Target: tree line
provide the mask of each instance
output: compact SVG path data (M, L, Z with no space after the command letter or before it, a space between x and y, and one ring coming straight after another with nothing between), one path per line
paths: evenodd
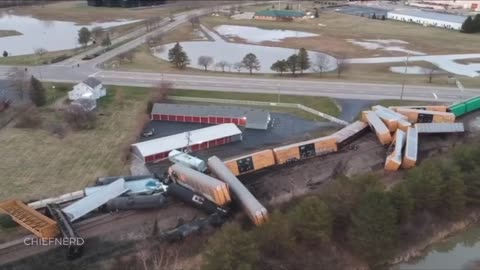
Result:
M360 257L372 267L377 267L384 264L401 250L402 245L425 236L428 226L435 220L454 220L462 217L467 207L480 205L480 144L478 140L471 144L461 146L452 151L448 157L427 160L407 173L402 181L389 190L380 182L381 176L374 174L369 174L351 178L343 176L334 181L319 195L313 195L302 199L291 207L273 212L268 223L261 227L248 230L243 229L236 223L226 225L209 240L204 256L203 269L276 269L281 266L285 269L345 269L349 266L344 264L338 246L351 250L355 256Z
M467 33L476 33L480 32L480 14L476 14L473 20L471 16L468 16L462 25L462 29L461 27L462 32Z

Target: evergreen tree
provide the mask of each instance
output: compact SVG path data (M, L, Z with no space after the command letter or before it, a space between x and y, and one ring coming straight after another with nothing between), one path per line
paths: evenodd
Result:
M30 82L30 87L29 92L31 101L38 107L42 106L46 104L46 91L40 81L33 76L32 75Z
M376 19L377 18L375 13L374 12L371 18L373 19Z
M295 74L298 69L298 55L296 54L294 54L287 58L287 64L289 69L295 77Z
M311 64L308 53L305 48L301 48L298 53L298 66L301 74L303 74L303 71L309 69L311 65Z
M399 229L396 224L397 218L397 213L390 200L387 193L380 191L368 191L362 197L352 215L352 228L350 232L350 237L354 249L368 261L371 266L381 261L387 260L392 254L392 250L398 238L399 233Z
M228 224L223 227L221 231L216 233L208 242L204 256L204 263L202 268L206 270L235 270L239 269L244 270L252 270L257 269L256 264L258 260L257 254L258 250L253 235L245 232L236 224Z
M480 32L480 14L476 14L473 20L473 24L474 32Z
M406 223L409 219L412 213L414 205L414 201L406 187L403 183L399 184L392 189L389 194L390 194L391 201L393 205L397 211L397 219L398 223Z
M8 53L5 49L3 52L3 57L8 57Z
M105 37L102 39L101 46L104 47L109 47L111 46L111 42L108 32Z
M255 54L251 53L248 53L243 59L241 63L242 63L242 65L248 69L250 74L252 74L252 71L255 70L259 70L260 68L260 63L258 59Z
M462 32L469 33L474 33L475 31L475 26L473 21L471 17L472 16L468 16L467 18L462 25Z
M414 200L416 210L434 210L439 206L441 199L441 190L442 178L441 171L436 160L426 160L422 165L411 170L407 175L407 185L409 192Z
M307 197L301 201L298 205L295 206L289 214L289 221L292 225L292 228L297 239L302 241L313 242L324 242L329 241L332 231L332 226L333 220L327 205L317 197Z
M315 18L319 18L319 13L318 8L315 8L314 18L315 16Z
M78 42L84 46L86 46L90 40L91 38L91 33L88 28L84 27L82 27L78 32Z
M283 73L284 72L288 70L287 60L279 60L272 64L272 65L270 69L273 71L278 72L282 75Z
M173 64L177 69L184 69L189 63L190 65L190 60L180 44L177 42L172 49L169 50L168 56L169 62Z

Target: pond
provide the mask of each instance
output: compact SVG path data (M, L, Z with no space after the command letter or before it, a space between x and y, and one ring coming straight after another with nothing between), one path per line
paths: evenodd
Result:
M213 29L221 35L227 37L231 42L235 38L239 38L244 40L249 43L260 43L266 41L272 41L277 42L287 38L296 38L311 37L318 36L317 34L297 31L287 30L273 29L264 29L256 27L243 26L233 25L219 25Z
M480 225L478 225L469 229L432 246L429 250L426 256L421 259L401 264L392 268L392 270L422 270L431 269L440 270L463 269L467 270L479 269L472 266L480 267Z
M270 68L273 63L279 60L288 58L292 54L298 53L298 50L289 48L263 46L259 45L243 44L227 42L214 32L203 26L203 29L214 41L197 41L181 42L181 45L186 52L191 62L189 67L203 69L203 66L197 64L197 61L200 56L209 56L213 58L215 63L225 61L232 65L237 62L240 62L247 53L254 53L257 57L261 66L260 70L255 72L266 73L274 73ZM326 62L324 71L330 71L336 69L336 59L329 55L320 52L308 51L311 62L315 62L318 57L324 57ZM165 60L168 60L168 51L176 44L174 43L162 45L160 50L155 49L155 56ZM264 31L273 31L279 34L278 30L262 30L259 35L251 31L249 40L260 40L265 39L263 35ZM214 64L208 69L221 71ZM226 68L225 71L238 72L232 68ZM305 72L314 72L313 68ZM248 72L245 68L239 72ZM240 37L246 35L244 31L241 35ZM272 35L269 38L275 39Z
M4 37L0 38L0 51L6 50L11 55L22 55L34 53L35 49L42 48L48 51L55 51L75 48L79 46L77 39L78 37L78 30L83 27L92 28L98 26L106 28L137 22L139 20L126 20L87 24L89 25L78 25L74 22L62 21L55 21L41 20L27 16L18 16L5 13L0 13L0 30L16 30L23 35Z

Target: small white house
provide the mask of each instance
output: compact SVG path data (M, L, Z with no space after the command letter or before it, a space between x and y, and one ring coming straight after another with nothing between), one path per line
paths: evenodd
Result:
M106 90L101 81L93 77L88 77L87 79L80 83L74 86L72 91L69 91L68 96L69 100L86 99L91 99L96 100L106 95Z

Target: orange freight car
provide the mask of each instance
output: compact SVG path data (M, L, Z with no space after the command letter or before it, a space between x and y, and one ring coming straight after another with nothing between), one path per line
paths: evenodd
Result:
M396 110L397 112L407 116L409 121L415 123L451 123L455 122L455 116L453 113L433 111L418 110L414 109L408 109L400 108Z
M398 170L402 162L402 153L403 147L405 143L405 139L406 133L401 130L397 130L394 137L395 138L393 143L391 144L394 148L393 152L386 158L385 169L385 170L394 171Z
M447 112L448 106L438 105L428 105L424 106L390 106L389 108L396 111L396 109L412 109L421 110L432 111L443 112Z
M378 117L376 113L372 111L363 111L362 114L362 121L367 122L375 132L380 142L385 145L391 143L392 141L392 137L389 130L382 120Z
M273 150L277 164L282 164L295 161L309 158L337 151L337 146L335 137L331 136L326 136L328 137L324 137L302 142L275 148Z
M239 157L231 159L223 162L229 168L232 173L236 176L247 173L260 170L267 167L273 166L276 164L274 154L272 150L268 149Z
M361 134L367 130L369 126L364 122L360 121L357 121L339 130L330 136L334 137L338 146L341 146L346 144L352 140L356 137Z
M405 152L403 160L402 167L406 169L414 167L417 161L418 151L418 131L417 129L413 127L409 127L406 134L406 141Z

